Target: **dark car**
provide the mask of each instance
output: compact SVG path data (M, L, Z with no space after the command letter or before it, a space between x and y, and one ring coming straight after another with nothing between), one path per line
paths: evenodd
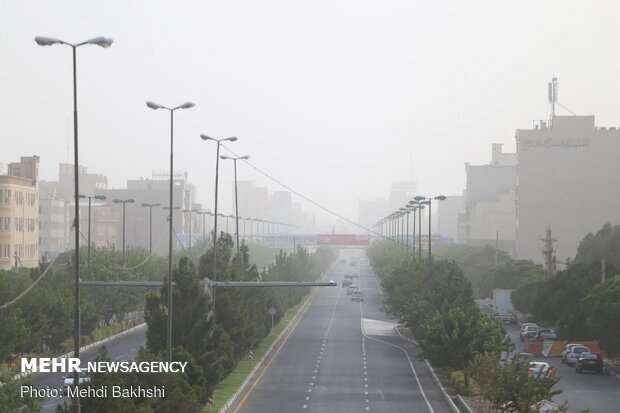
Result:
M588 352L583 352L580 356L576 363L576 372L581 373L584 371L594 371L599 374L603 374L603 362L601 357L599 354Z
M543 328L539 328L536 334L536 340L542 341L549 340L553 340L553 341L557 340L557 336L554 330L552 329Z

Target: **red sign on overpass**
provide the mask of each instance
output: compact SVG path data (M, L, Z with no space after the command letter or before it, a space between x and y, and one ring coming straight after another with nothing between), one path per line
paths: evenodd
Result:
M317 245L369 245L369 236L365 234L316 234Z

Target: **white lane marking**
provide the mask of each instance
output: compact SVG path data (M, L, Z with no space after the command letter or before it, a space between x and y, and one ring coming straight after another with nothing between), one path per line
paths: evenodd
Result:
M360 309L361 315L360 326L362 331L362 335L371 340L385 344L396 348L402 351L405 355L408 361L411 371L412 371L418 386L428 408L430 413L434 413L434 410L427 397L422 387L420 380L416 371L414 367L411 359L407 351L403 348L395 344L390 343L386 341L371 337L367 335L364 329L364 321L363 307L360 301Z

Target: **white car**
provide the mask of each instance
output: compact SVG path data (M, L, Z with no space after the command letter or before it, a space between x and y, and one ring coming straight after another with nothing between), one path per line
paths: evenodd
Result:
M565 346L561 353L561 362L564 363L566 362L566 358L567 354L571 351L573 347L578 347L583 346L582 344L570 343Z
M355 290L351 295L351 301L359 301L363 302L364 300L363 296L363 292L358 289L359 290Z
M72 372L68 372L67 376L63 376L64 382L63 389L66 394L68 388L74 385L74 379L76 372L70 371ZM79 375L79 384L81 385L85 383L89 383L92 379L86 369L80 369L82 370Z
M352 295L354 291L358 290L358 286L353 284L352 284L347 287L347 295Z
M569 366L575 366L580 357L581 353L587 352L591 352L589 348L585 346L581 345L580 346L576 346L571 349L566 355L566 364Z
M535 361L530 363L528 370L528 374L531 376L540 377L545 377L554 373L549 363Z

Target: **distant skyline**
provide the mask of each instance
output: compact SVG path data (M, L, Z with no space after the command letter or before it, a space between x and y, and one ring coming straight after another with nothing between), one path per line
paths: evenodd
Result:
M114 38L112 47L83 46L77 50L80 162L91 172L108 176L110 187L123 188L127 179L149 178L152 171L168 169L169 115L146 108L147 99L170 106L192 100L197 106L175 113L175 169L188 171L190 182L198 186L200 202L212 208L215 146L198 138L202 132L216 137L239 136L239 140L229 145L238 155L251 154L251 163L310 198L354 220L359 199L387 197L392 181L415 180L421 194L460 194L465 185L465 163L484 164L490 161L491 143L502 143L505 151L515 151L515 129L532 128L532 121L550 117L546 86L554 74L559 78L559 102L578 114L594 114L598 126L620 126L620 65L614 40L619 38L620 3L609 1L585 3L575 1L461 2L280 1L107 1L105 5L67 0L54 1L5 1L0 4L0 47L4 62L0 65L2 164L17 161L20 156L40 155L42 180L56 180L60 163L72 161L72 119L71 48L63 46L40 47L33 40L38 34L76 43L99 35ZM223 208L232 208L232 165L220 164ZM240 162L239 179L254 180L271 191L283 189ZM307 212L316 209L295 196ZM571 113L558 107L557 114Z

